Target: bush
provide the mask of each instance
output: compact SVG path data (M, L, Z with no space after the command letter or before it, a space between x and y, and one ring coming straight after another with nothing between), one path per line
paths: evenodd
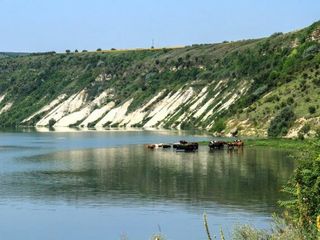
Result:
M316 131L315 137L318 139L320 139L320 127L316 128L315 133Z
M290 96L287 100L287 104L290 105L294 103L294 99L291 97Z
M277 32L273 33L270 37L275 37L283 35L283 33L281 32Z
M53 126L56 122L56 120L52 118L53 119L50 119L48 124L49 128L52 128Z
M318 233L316 223L317 219L320 215L320 153L319 149L320 145L319 141L312 144L308 144L305 148L300 157L300 163L294 174L294 176L285 190L287 192L292 196L291 200L282 202L282 206L286 207L288 221L292 222L296 226L303 232L307 239L318 239L317 237Z
M289 129L292 125L295 119L295 115L291 107L285 107L279 112L271 122L268 131L268 136L273 137L277 137L286 135Z
M191 130L196 129L196 127L192 121L188 121L186 122L182 122L181 127L182 130Z
M303 133L299 132L298 135L298 139L300 140L304 140L305 138Z
M300 132L304 134L307 134L311 129L311 128L310 124L306 124L301 128Z
M314 78L316 79L312 79L314 80L312 81L315 85L319 87L320 85L320 79L318 78Z
M315 106L310 106L308 109L310 114L314 114L316 111L316 110Z
M226 128L226 124L224 119L222 118L221 118L215 122L212 128L212 131L217 132L221 132Z
M274 226L271 233L266 231L260 230L248 225L242 225L238 226L234 229L232 239L237 240L256 240L260 239L267 240L300 240L304 239L304 237L300 230L296 227L292 225L287 223L281 219L275 217L274 222Z

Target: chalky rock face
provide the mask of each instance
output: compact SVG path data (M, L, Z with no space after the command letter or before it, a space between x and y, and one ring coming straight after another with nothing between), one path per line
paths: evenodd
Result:
M37 127L43 127L47 126L56 127L77 127L81 128L94 127L98 128L111 127L128 127L159 128L165 127L181 129L181 125L190 121L198 122L199 126L209 118L208 126L213 125L215 114L227 109L238 99L245 93L249 86L244 82L239 84L240 91L236 91L232 92L224 90L226 82L224 79L215 84L211 84L197 91L191 84L186 84L176 91L168 91L165 89L159 91L151 98L145 101L145 103L133 110L129 111L128 109L135 99L131 98L117 105L114 100L115 96L111 93L113 89L108 89L103 92L92 100L88 100L88 93L84 90L70 96L62 95L52 101L41 109L22 121L24 123L31 121L41 115L41 119L36 124ZM49 125L51 120L54 125Z

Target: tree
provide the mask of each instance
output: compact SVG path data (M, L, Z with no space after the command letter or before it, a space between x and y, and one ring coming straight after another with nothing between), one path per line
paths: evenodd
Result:
M97 49L98 53L99 52L103 50L100 48Z
M72 52L68 49L67 48L66 53L69 53Z
M294 113L292 107L287 106L280 111L271 122L268 131L268 136L271 137L277 137L286 135L289 129L292 125L295 119L296 118Z

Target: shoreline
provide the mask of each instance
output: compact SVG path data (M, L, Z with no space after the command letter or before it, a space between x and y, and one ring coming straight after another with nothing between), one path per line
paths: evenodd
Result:
M24 128L8 128L0 129L0 133L54 133L97 133L120 132L155 132L167 134L170 133L175 134L182 137L187 134L196 137L203 137L212 138L212 140L217 140L232 141L238 139L244 140L244 147L265 147L280 148L290 150L302 150L311 145L317 139L311 138L302 140L294 138L267 138L243 136L234 137L226 136L215 136L211 133L207 131L203 130L182 130L176 129L154 128L83 128L61 127L57 128L39 127L28 127ZM210 140L208 141L199 141L198 143L201 147L209 144Z

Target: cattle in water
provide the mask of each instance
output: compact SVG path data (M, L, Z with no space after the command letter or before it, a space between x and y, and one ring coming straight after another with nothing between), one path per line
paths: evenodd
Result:
M156 147L156 145L154 144L149 144L145 146L149 149L155 149Z
M176 151L193 152L197 151L198 149L198 143L194 142L189 142L182 140L178 143L173 144L173 148L177 149L176 150Z
M227 149L234 149L235 147L238 148L242 148L244 146L244 142L241 140L238 139L232 142L216 141L210 141L208 145L208 148L209 146L210 150L219 149L223 149L225 145L226 147L227 145Z
M162 147L164 149L171 148L171 145L169 144L163 144Z
M227 143L228 149L234 149L236 146L239 150L239 148L243 148L244 144L245 143L241 140L238 139L232 142L229 142Z
M223 149L225 144L227 143L223 141L210 141L208 145L210 149L210 150L219 149Z

